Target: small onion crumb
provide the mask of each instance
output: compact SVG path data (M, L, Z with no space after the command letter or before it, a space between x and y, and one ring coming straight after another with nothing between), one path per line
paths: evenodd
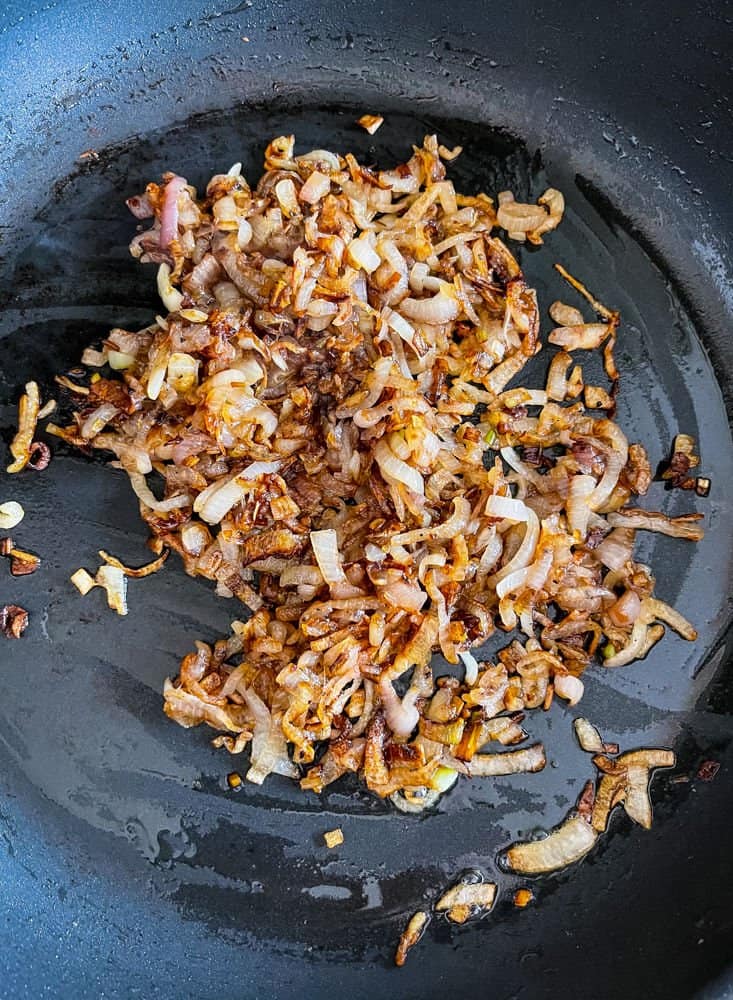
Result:
M532 902L534 898L533 892L529 888L523 887L515 891L513 898L514 906L518 908L524 908Z
M324 840L328 848L332 849L344 843L344 834L340 827L324 833Z
M93 577L84 568L80 568L71 575L70 580L81 594L84 596L90 592L97 585Z
M14 640L21 637L28 625L29 617L27 610L17 605L5 605L0 608L0 631L7 639Z
M384 122L384 118L381 116L365 114L358 119L358 124L366 130L370 135L374 135Z

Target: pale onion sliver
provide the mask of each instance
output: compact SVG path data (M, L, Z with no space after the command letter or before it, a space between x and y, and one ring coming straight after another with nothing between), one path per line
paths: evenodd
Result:
M420 472L396 457L385 440L381 439L377 443L374 453L378 465L382 474L388 482L399 482L408 487L411 491L420 495L424 495L424 481Z
M8 501L0 504L0 530L10 530L17 526L22 520L25 515L25 511L21 504L15 501Z
M565 867L578 861L588 853L595 844L598 834L581 816L570 816L544 839L540 840L514 844L506 853L506 861L512 871L527 875L551 872Z
M157 286L160 297L168 312L173 313L179 310L183 302L183 295L179 290L175 289L170 280L171 271L170 266L164 262L159 265L157 276Z
M349 582L344 572L338 545L338 537L335 529L325 529L310 532L310 541L316 561L325 582L331 585Z

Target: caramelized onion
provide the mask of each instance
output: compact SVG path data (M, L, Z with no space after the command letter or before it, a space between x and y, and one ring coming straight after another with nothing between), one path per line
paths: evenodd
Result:
M600 651L610 667L644 656L668 625L693 640L694 628L653 594L652 572L632 557L637 527L695 539L702 534L693 517L673 519L624 506L631 492L643 493L651 476L647 458L612 419L588 410L589 404L615 402L618 385L612 352L621 319L560 268L560 272L599 314L591 324L574 308L554 302L551 340L565 347L551 362L546 387L512 382L541 347L538 298L506 245L493 234L502 225L511 237L537 243L562 220L565 199L551 187L531 206L502 191L498 199L457 193L444 162L456 155L429 135L404 164L382 173L323 148L296 154L294 136L280 136L267 146L264 177L250 190L238 164L211 179L202 198L179 176L168 174L132 207L155 216L151 229L133 239L132 254L159 263L157 281L165 313L141 331L112 330L102 349L84 354L95 365L106 357L117 376L84 384L63 378L77 409L69 427L49 429L76 445L111 451L130 478L159 559L135 570L108 556L100 574L120 607L119 577L152 573L175 548L189 573L204 577L253 613L214 647L199 645L164 689L165 712L184 727L204 723L219 731L215 746L252 753L247 777L258 784L275 771L318 793L346 773L358 774L372 791L407 811L420 811L446 793L458 773L482 777L537 771L546 763L540 744L493 754L490 741L511 747L526 737L520 714L564 698L572 707L584 693L584 674ZM602 347L611 390L586 387L568 351ZM27 391L13 453L20 470L32 445L37 406ZM574 857L596 834L571 832L549 837L550 862ZM480 649L495 630L516 628L490 664ZM457 677L437 677L437 653L459 668ZM592 820L594 806L586 797L578 808ZM153 494L153 472L163 481Z

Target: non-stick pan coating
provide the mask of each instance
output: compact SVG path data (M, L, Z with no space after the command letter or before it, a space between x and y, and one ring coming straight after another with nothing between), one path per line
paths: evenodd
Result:
M131 584L127 620L108 612L99 591L80 599L67 580L78 565L94 568L99 547L132 561L145 560L145 533L124 475L58 446L48 471L2 478L2 494L21 500L29 513L15 535L43 558L42 570L22 581L0 576L0 602L16 601L31 609L31 625L22 642L0 646L0 883L5 901L0 937L2 996L287 996L376 995L434 997L456 988L469 996L689 996L728 964L732 926L724 891L733 876L726 836L730 768L729 607L733 454L724 396L732 366L725 356L725 236L723 193L687 143L676 161L650 138L667 101L683 104L689 91L677 80L676 100L664 88L664 67L657 67L656 106L641 89L632 102L615 59L628 58L593 20L583 35L601 38L622 90L617 113L585 65L584 106L548 9L506 48L467 5L461 30L436 23L432 35L406 20L399 44L386 28L341 26L336 13L309 27L298 23L294 8L215 10L191 3L172 31L141 7L134 35L94 21L91 8L78 4L76 35L94 53L76 84L58 80L54 105L47 99L43 155L15 136L16 163L4 166L19 220L3 237L6 308L0 329L0 425L9 440L19 386L34 376L50 391L53 374L75 365L83 347L114 325L144 325L158 309L151 271L130 261L125 246L136 229L123 201L168 167L198 184L240 158L254 180L269 137L294 131L300 148L352 149L365 160L388 166L430 130L466 149L450 173L461 190L503 189L534 198L551 182L568 197L568 218L539 251L521 250L521 262L542 303L571 296L551 267L559 260L624 316L617 361L624 375L619 421L660 462L679 429L697 436L714 491L706 501L653 488L647 502L677 514L695 507L706 514L707 537L698 547L649 535L640 552L658 574L658 593L698 624L700 639L693 647L669 633L644 663L613 672L592 671L581 707L529 715L531 734L546 741L552 763L542 774L460 785L430 817L403 817L348 782L317 798L278 778L233 794L224 779L233 761L209 746L209 732L180 730L161 714L161 684L196 638L215 639L239 611L171 561L162 574ZM683 782L655 779L655 828L646 834L619 817L596 853L576 870L535 884L537 904L521 913L510 905L514 882L495 870L494 855L510 840L559 821L593 771L571 736L571 719L582 712L623 745L676 745ZM391 969L391 955L404 919L467 867L498 876L503 897L483 924L455 932L437 920L402 972ZM353 124L363 110L386 112L386 124L371 138ZM725 763L713 783L696 780L697 767L708 758ZM321 835L337 825L345 831L344 847L328 852ZM66 16L38 14L36 24L68 33ZM18 24L9 33L30 51L30 34ZM45 38L40 44L68 66L70 57ZM539 382L548 362L541 354L532 369ZM337 67L347 82L327 86ZM693 129L698 112L680 107ZM89 147L100 155L73 163ZM5 67L17 57L6 42Z

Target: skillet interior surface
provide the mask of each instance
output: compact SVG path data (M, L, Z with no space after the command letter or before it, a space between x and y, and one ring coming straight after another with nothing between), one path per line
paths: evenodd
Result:
M113 325L144 325L158 309L152 273L129 260L125 246L136 229L122 202L163 170L173 167L201 187L210 174L242 159L249 179L259 176L263 146L272 136L293 131L301 148L347 149L382 166L403 158L428 130L465 150L450 172L459 190L503 190L534 198L551 182L567 194L568 217L539 251L520 250L521 263L545 306L555 298L572 299L551 266L560 260L624 317L617 359L624 375L619 420L631 439L643 441L654 465L664 458L678 429L695 435L714 480L712 498L696 504L706 516L707 537L698 547L649 535L639 551L657 572L659 594L697 624L701 638L692 646L669 634L644 663L614 672L591 671L581 707L529 715L530 734L546 742L553 765L540 774L458 786L429 817L403 817L349 783L336 785L318 800L279 778L233 795L225 785L231 761L208 745L208 732L178 729L161 714L160 685L195 639L219 637L238 611L171 561L162 574L130 585L130 617L118 620L96 592L81 600L67 581L77 565L95 566L99 547L130 561L143 561L145 533L123 475L54 444L55 458L47 472L3 479L3 488L29 511L16 536L43 557L42 571L23 581L0 578L0 603L16 599L31 611L31 625L21 644L2 648L0 877L10 889L0 964L14 988L89 995L206 996L233 990L244 996L296 988L306 997L336 994L347 976L354 997L389 988L401 995L437 996L449 985L475 989L477 974L490 975L499 995L549 996L570 981L579 993L596 988L600 974L614 984L608 995L686 996L728 961L731 920L720 891L733 874L718 815L731 800L725 782L731 735L727 644L731 566L730 506L723 486L733 478L733 451L723 395L700 337L714 348L711 327L633 217L570 157L501 131L390 99L384 128L371 138L352 124L364 106L287 97L197 116L108 147L68 175L17 233L6 262L9 294L0 339L0 423L9 441L19 385L34 376L50 391L53 374L75 365L82 349ZM521 913L509 903L515 883L495 869L494 854L511 840L560 821L593 769L572 738L571 719L586 714L622 745L676 745L682 783L661 775L654 781L656 826L646 835L619 817L596 853L576 870L535 884L539 905ZM500 881L500 902L479 926L456 931L435 920L427 936L442 943L420 948L400 974L390 968L392 950L404 919L465 869L477 867ZM691 509L691 497L667 494L656 483L646 503L675 514ZM724 771L710 786L693 780L701 760L724 760ZM345 844L335 853L322 847L322 833L341 825ZM549 354L537 357L526 380L541 384ZM597 963L577 962L593 946Z

